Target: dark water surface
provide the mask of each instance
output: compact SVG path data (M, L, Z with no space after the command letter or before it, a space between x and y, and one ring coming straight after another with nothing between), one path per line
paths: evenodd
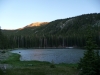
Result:
M23 61L29 61L34 60L43 61L47 61L52 62L53 61L55 63L78 63L80 58L83 57L84 51L86 50L78 49L20 49L11 51L13 53L17 53L21 55L21 56L20 60Z

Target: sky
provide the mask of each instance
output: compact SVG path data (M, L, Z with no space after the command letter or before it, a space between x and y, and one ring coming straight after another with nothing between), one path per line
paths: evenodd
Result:
M16 29L21 28L32 23L37 22L48 22L58 19L62 19L76 16L84 14L95 13L100 13L100 0L0 0L0 25L2 29Z

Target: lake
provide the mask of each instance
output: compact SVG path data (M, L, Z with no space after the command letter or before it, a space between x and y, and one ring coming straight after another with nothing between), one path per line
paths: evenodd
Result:
M52 62L52 61L57 64L58 63L78 63L81 57L83 57L84 51L86 50L78 49L20 49L11 51L13 53L17 53L21 55L20 60L23 61L33 61L31 60L45 61Z

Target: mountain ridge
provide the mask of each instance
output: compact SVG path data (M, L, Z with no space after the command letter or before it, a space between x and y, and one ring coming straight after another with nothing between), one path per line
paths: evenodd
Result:
M92 14L86 14L74 17L62 19L58 19L42 25L38 26L34 25L36 26L31 25L27 26L22 29L12 30L2 30L3 34L7 36L9 40L9 42L12 48L56 48L54 47L59 48L61 48L72 47L70 46L74 47L78 47L83 48L86 44L86 39L88 27L90 25L93 38L93 39L100 48L100 13L94 13Z
M99 26L100 28L100 13L94 13L90 14L85 14L69 18L62 19L58 19L50 22L38 22L32 23L20 29L12 30L3 30L4 34L9 34L13 35L11 34L16 35L30 35L28 34L33 35L37 35L42 36L42 34L47 35L69 35L70 33L72 34L76 34L76 33L80 34L84 33L87 25L89 24L96 27Z

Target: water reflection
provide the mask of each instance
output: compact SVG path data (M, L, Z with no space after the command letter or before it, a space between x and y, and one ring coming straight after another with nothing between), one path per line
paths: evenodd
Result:
M76 63L80 61L78 60L82 57L83 57L84 50L78 49L20 49L11 51L13 53L17 53L21 55L21 56L20 60L23 61L29 61L33 60L46 61L52 62L53 61L55 63Z

